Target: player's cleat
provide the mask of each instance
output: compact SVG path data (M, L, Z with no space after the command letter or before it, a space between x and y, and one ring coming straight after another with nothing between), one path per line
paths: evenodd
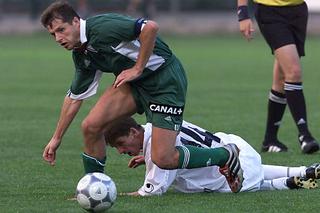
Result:
M318 185L315 179L303 177L289 177L286 182L287 187L291 189L311 189L318 188Z
M320 163L315 163L313 164L306 169L306 178L319 179L320 179Z
M310 135L300 135L299 134L298 139L300 143L302 152L308 154L314 153L315 152L319 150L319 145L315 139Z
M276 140L272 142L267 142L265 141L263 142L261 151L264 152L287 152L288 149L286 145L285 145L279 141L277 140Z
M228 144L223 147L229 152L229 158L225 165L223 167L219 168L220 173L225 176L229 186L232 192L236 193L240 191L242 187L242 183L244 179L243 176L243 171L240 164L239 157L239 153L240 151L238 147L234 144Z

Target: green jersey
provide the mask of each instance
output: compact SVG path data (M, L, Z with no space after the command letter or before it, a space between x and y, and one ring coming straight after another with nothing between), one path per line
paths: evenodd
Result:
M119 14L104 14L88 18L90 19L80 21L80 36L82 47L73 51L73 59L75 66L75 75L68 94L72 99L85 99L95 94L97 89L99 80L103 72L107 72L112 73L116 76L123 70L133 67L136 62L139 53L140 43L138 39L144 20L140 19L136 20ZM157 37L153 53L150 57L142 74L135 82L140 83L148 76L170 64L174 57L170 49L161 39Z
M75 66L75 74L68 96L79 100L87 98L95 94L97 90L99 80L103 72L113 73L116 76L124 70L131 68L135 65L138 57L140 47L139 36L146 22L142 19L135 20L128 17L117 14L104 14L87 19L86 21L80 19L80 39L82 44L81 48L73 50L73 59ZM147 120L155 126L178 131L181 126L186 95L187 85L187 81L184 70L178 59L174 56L169 48L161 39L157 37L153 51L141 75L135 80L130 82L131 93L135 100L138 113L145 113Z

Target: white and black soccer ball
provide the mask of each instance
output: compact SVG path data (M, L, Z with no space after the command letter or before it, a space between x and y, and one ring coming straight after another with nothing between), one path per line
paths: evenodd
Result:
M108 209L113 205L115 201L117 196L117 192L115 184L111 178L103 173L94 172L96 173L89 173L82 177L78 183L76 190L76 196L77 200L81 207L88 211L93 212L99 212L104 211Z

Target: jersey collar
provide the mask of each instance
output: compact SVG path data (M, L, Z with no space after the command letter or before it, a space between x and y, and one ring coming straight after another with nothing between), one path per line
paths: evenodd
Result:
M86 31L86 20L80 19L80 40L82 44L87 42Z

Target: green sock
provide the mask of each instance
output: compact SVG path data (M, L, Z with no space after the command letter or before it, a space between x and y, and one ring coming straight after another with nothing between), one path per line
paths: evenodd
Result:
M89 173L97 172L104 173L104 169L106 160L106 156L103 160L99 160L86 154L87 153L82 153L82 156L84 168L86 174Z
M229 156L229 152L224 148L223 147L215 148L204 148L188 145L184 145L186 146L178 146L176 147L179 152L179 163L178 168L185 168L190 169L195 168L206 167L216 165L221 167L225 165L225 164L228 160Z

